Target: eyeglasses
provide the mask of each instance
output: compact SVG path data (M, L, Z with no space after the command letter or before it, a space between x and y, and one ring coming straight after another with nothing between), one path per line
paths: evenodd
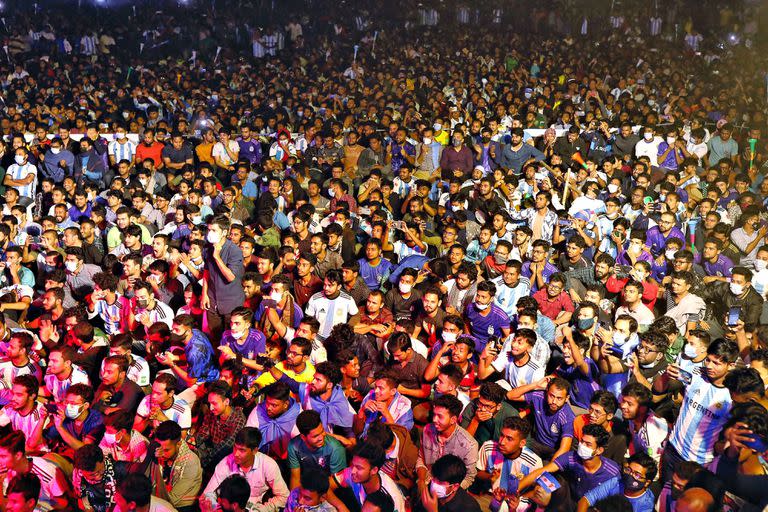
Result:
M660 351L650 347L642 345L641 345L636 348L637 353L657 353Z
M495 408L497 404L493 403L490 404L481 402L477 401L477 409L480 410L491 410Z
M593 408L589 408L589 413L591 416L598 417L598 418L606 415L607 413L603 411L604 412L601 412Z
M637 479L640 480L645 480L645 475L642 474L636 471L634 471L628 467L624 467L626 468L623 468L623 472L628 475L632 476Z

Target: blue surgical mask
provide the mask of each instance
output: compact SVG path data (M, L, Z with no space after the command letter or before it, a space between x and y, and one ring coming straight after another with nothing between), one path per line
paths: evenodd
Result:
M586 319L578 319L577 321L577 325L579 329L584 331L589 329L593 326L595 322L595 318L590 318Z

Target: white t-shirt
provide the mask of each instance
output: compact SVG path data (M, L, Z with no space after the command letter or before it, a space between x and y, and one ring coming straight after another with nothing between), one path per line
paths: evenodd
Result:
M191 408L184 399L173 396L174 402L170 408L161 412L170 420L176 422L183 429L187 429L191 428ZM137 415L146 418L150 413L150 402L151 396L145 396L140 403L137 410ZM154 421L152 426L157 426L160 422Z
M225 150L225 148L222 142L217 142L212 149L212 155L215 159L217 156L221 161L228 165L233 165L235 162ZM230 140L228 145L230 152L236 155L239 154L239 144L234 140Z

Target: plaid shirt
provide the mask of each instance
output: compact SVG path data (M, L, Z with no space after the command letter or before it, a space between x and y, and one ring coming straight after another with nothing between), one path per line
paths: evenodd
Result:
M216 454L228 451L233 447L235 436L246 424L246 418L240 407L235 407L230 415L225 421L209 412L204 417L200 428L194 437L201 460L203 466L207 465L211 460L218 462Z

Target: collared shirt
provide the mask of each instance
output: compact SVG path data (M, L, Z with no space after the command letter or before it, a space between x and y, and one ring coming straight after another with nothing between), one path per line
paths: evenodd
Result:
M429 423L424 429L416 467L429 469L442 455L451 454L457 456L464 462L467 468L467 473L460 486L467 489L474 480L477 473L478 449L477 441L463 428L457 425L454 431L447 440L443 441L433 424Z
M247 508L253 507L261 512L275 512L279 509L284 507L288 499L289 491L282 477L277 463L271 457L259 452L255 452L253 465L245 470L235 463L232 453L217 464L213 475L203 491L203 495L212 505L216 505L216 496L215 492L223 481L229 476L235 474L241 475L248 481L250 488L250 495ZM267 491L271 491L272 495L266 502L262 501Z

